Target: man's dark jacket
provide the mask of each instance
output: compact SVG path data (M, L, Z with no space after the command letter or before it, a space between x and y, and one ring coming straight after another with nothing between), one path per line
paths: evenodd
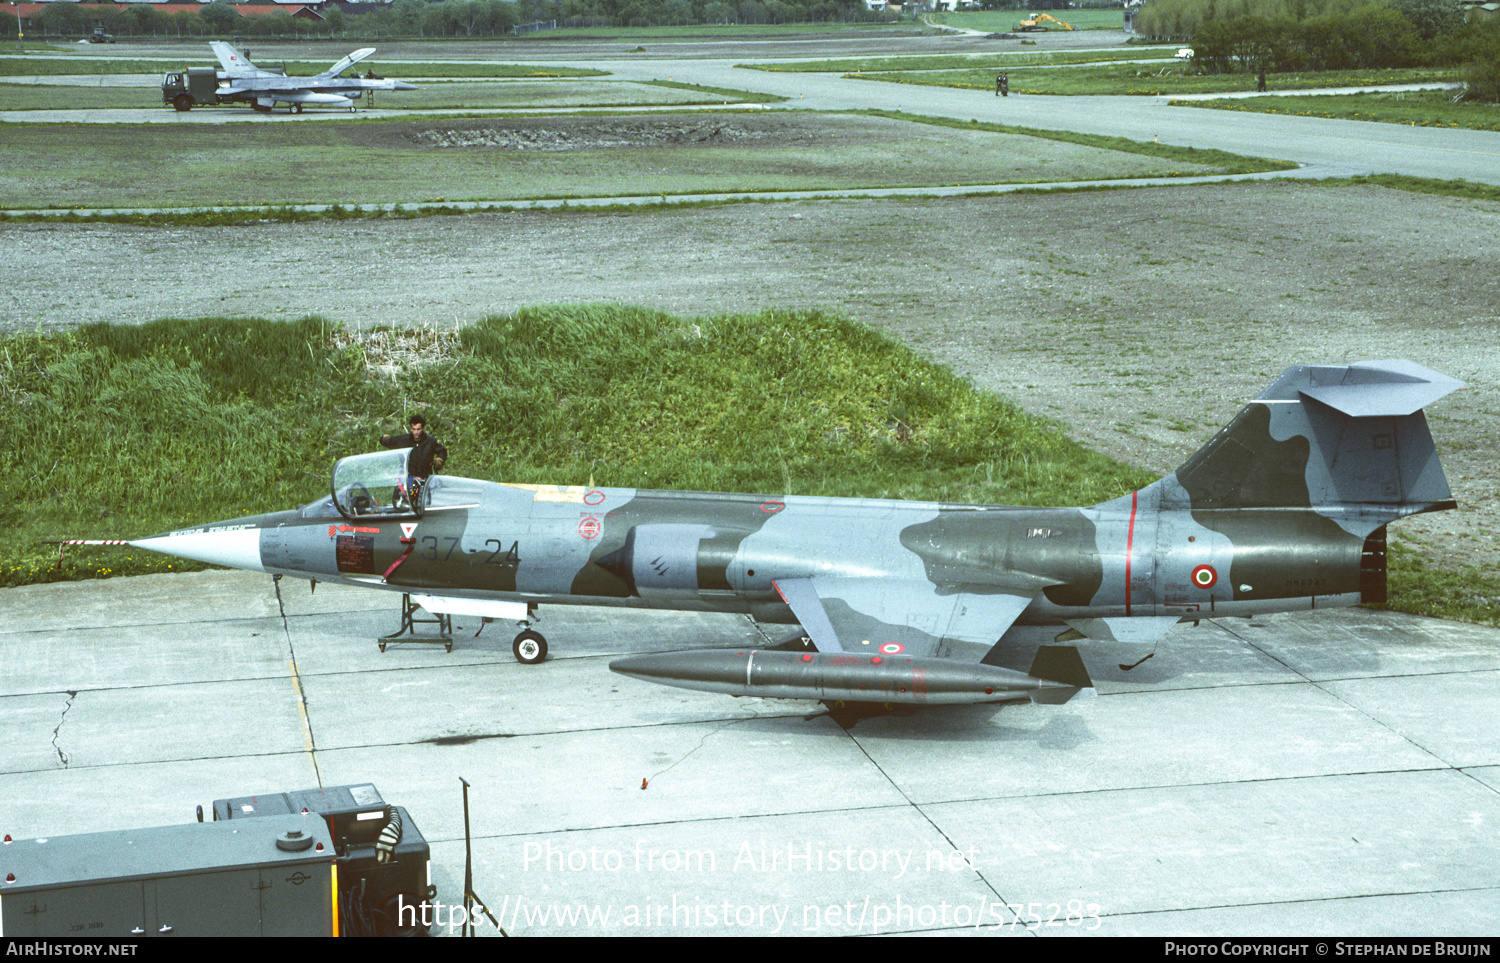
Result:
M387 448L416 448L409 457L408 472L413 476L423 478L429 477L433 470L433 458L440 458L445 464L448 456L446 448L429 433L425 431L420 443L409 433L396 436L383 436L380 443Z

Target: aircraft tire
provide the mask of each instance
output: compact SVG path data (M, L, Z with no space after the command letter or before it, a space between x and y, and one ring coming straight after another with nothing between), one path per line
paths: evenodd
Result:
M294 114L301 114L303 109L302 105L294 102L291 106L290 112Z
M524 630L516 636L513 643L513 654L517 661L527 665L539 664L545 660L547 653L547 642L541 634L531 630Z
M188 94L180 94L174 99L173 104L174 108L180 112L186 112L190 110L193 105L193 98Z

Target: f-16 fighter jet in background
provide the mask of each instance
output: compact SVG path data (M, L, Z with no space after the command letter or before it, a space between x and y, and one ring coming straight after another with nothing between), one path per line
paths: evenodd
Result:
M1007 701L1061 702L1093 688L1075 647L1048 643L1021 672L1036 644L1092 639L1152 644L1178 622L1383 601L1386 581L1385 525L1404 516L1456 507L1421 410L1462 383L1407 361L1289 368L1177 471L1136 492L1088 508L1038 508L809 497L515 485L436 475L413 504L404 491L406 450L351 456L334 465L330 495L300 509L205 525L134 541L137 547L234 567L411 593L429 610L529 621L540 604L585 604L743 613L763 622L798 624L814 649L706 650L639 655L613 662L615 671L661 683L738 695L919 704ZM514 640L518 659L537 663L545 657L546 641L529 628Z
M228 85L219 87L217 94L221 101L237 100L250 102L256 111L270 112L275 103L289 103L292 113L300 113L307 104L354 108L353 100L367 90L415 90L415 85L374 76L373 71L360 78L356 72L347 78L340 75L374 53L377 48L362 48L344 57L326 71L313 77L288 77L279 71L257 67L228 43L215 41L210 44L223 67L223 76Z

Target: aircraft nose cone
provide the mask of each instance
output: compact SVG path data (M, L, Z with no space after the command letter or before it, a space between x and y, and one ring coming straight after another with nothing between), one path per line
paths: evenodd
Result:
M254 517L165 533L131 541L132 546L165 554L233 568L255 571L265 571L260 547L261 517Z
M405 82L395 81L393 88L395 90L414 90L418 89L415 85Z

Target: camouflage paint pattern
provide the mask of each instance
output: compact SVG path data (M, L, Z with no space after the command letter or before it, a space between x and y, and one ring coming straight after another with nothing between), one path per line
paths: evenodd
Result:
M435 475L422 512L352 508L347 490L295 511L243 519L140 540L137 546L275 573L447 597L544 604L590 604L745 613L761 621L799 624L819 651L995 663L1011 626L1055 626L1065 636L1151 643L1181 620L1355 604L1384 590L1383 526L1406 515L1455 507L1421 409L1461 383L1406 361L1290 368L1177 471L1134 493L1088 508L1037 508L809 497L511 485ZM355 459L344 459L334 478L347 477Z

